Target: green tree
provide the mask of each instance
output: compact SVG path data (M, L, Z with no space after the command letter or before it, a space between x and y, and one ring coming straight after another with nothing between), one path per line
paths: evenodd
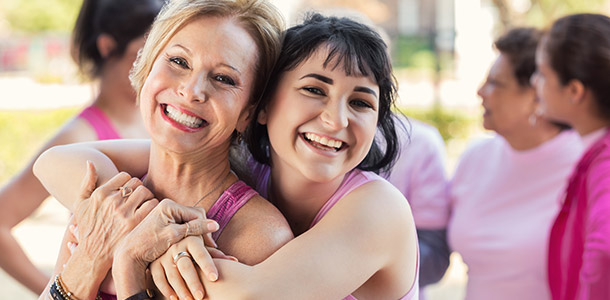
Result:
M4 7L6 9L5 15L11 29L18 32L30 33L51 32L70 32L73 26L83 0L6 0Z

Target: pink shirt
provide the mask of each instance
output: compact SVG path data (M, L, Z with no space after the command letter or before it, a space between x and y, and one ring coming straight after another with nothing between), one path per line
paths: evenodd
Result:
M553 300L605 300L610 299L610 130L605 130L601 137L590 146L579 162L570 179L561 210L554 223L549 240L548 271L549 281Z
M397 129L400 143L400 155L393 168L388 180L401 191L410 204L417 229L442 229L446 228L449 216L448 181L445 170L445 144L439 132L435 127L411 118L409 122L411 127L411 137L408 136L405 130ZM408 130L409 126L404 117L400 115L400 119Z
M547 285L546 269L547 244L550 227L559 209L559 197L566 185L568 177L582 151L580 139L574 131L565 131L534 149L516 152L500 135L478 142L463 154L451 183L450 190L452 213L448 229L449 245L461 254L468 267L467 299L522 300L531 300L549 299L550 295Z
M78 116L78 117L83 119L87 121L93 128L97 135L99 140L119 139L121 138L118 132L114 127L109 119L103 111L97 107L92 105L83 110Z

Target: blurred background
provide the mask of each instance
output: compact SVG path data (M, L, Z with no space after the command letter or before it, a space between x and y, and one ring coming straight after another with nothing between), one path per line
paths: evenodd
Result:
M281 9L289 25L298 23L305 12L313 10L329 14L346 15L374 24L383 32L391 46L395 75L399 82L399 109L409 116L431 124L438 128L446 143L448 158L447 172L451 175L457 159L469 139L482 134L480 101L476 92L496 54L492 47L493 40L508 28L519 25L546 27L556 18L573 12L593 12L610 13L610 0L327 0L274 0L275 4ZM83 83L69 54L69 37L82 0L1 0L0 8L0 185L6 183L56 130L63 123L91 101L95 85ZM14 233L34 263L50 273L68 217L68 212L53 199L48 199L34 214L14 229ZM425 289L427 299L463 299L466 270L458 255L454 254L450 268L441 282ZM36 299L37 297L0 270L0 288L8 299Z

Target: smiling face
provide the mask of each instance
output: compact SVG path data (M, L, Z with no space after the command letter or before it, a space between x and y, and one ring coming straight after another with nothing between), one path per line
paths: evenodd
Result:
M244 52L244 49L257 49L254 41L245 30L229 18L201 17L190 22L172 37L156 59L141 91L141 111L148 130L154 142L177 152L186 152L207 149L228 150L233 130L243 131L247 123L250 110L248 103L254 75L254 69L257 55L250 52Z
M371 77L346 76L342 66L332 69L333 62L327 68L323 67L328 54L324 46L310 57L294 69L283 74L267 109L257 116L259 123L266 124L271 145L270 154L273 167L288 168L315 182L326 182L340 177L357 166L368 153L375 135L378 117L379 99L379 87Z
M535 109L535 92L533 88L521 86L514 74L513 68L510 63L509 59L505 55L501 54L490 69L487 79L478 91L478 95L482 98L482 104L484 109L483 122L484 129L493 130L504 136L509 135L529 126L528 119Z

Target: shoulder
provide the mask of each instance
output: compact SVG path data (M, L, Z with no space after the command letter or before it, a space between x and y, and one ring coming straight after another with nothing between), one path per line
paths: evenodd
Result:
M230 233L230 248L234 250L227 253L233 253L242 262L251 265L261 262L294 237L287 222L278 209L265 199L259 195L255 195L240 209L236 213L228 224L223 234ZM236 250L242 255L237 255Z

